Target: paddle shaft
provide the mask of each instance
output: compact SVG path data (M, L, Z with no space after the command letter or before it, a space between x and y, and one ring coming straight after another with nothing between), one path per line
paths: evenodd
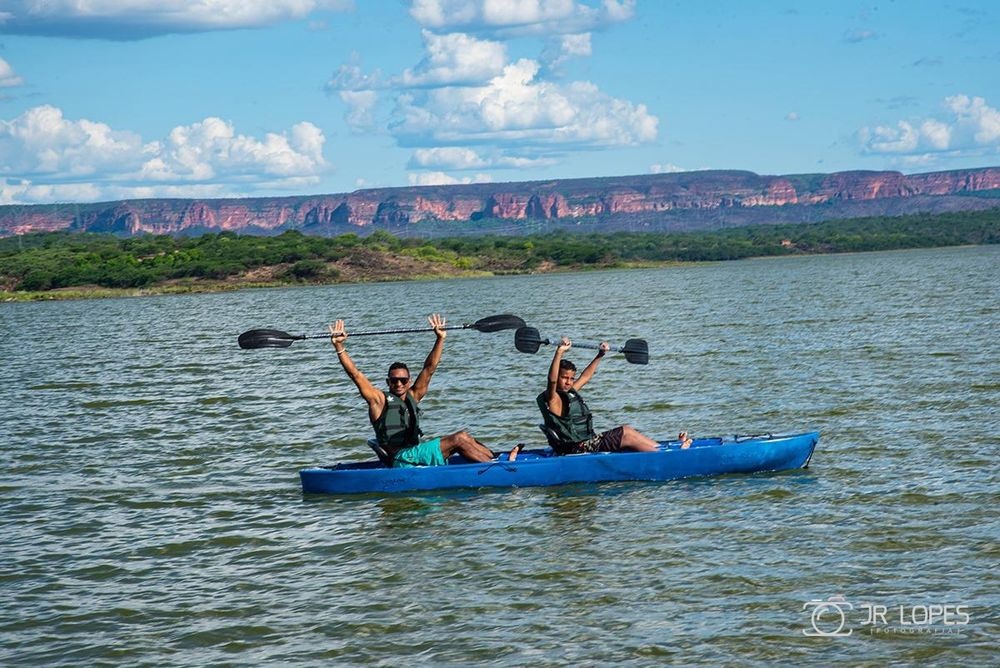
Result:
M351 332L348 333L348 338L352 337L407 333L424 332L436 331L434 328L426 327L428 328L413 328ZM330 338L331 334L324 334L322 335L302 335L289 337L299 340L308 339ZM442 330L456 330L472 328L473 324L454 325L441 327Z
M600 344L592 343L583 343L571 342L571 348L578 348L598 350L600 349ZM540 342L547 345L558 345L562 342L558 340L552 340L547 338L545 339L541 339ZM626 346L620 346L617 348L611 347L606 351L609 353L623 352Z
M515 335L515 347L521 352L532 354L536 353L542 344L551 345L559 345L562 340L543 339L535 328L527 326L517 328ZM616 353L624 353L627 361L636 364L649 364L648 343L642 339L629 339L625 344L616 348L609 347L607 352ZM584 343L571 344L571 346L600 350L602 344Z
M508 314L500 314L481 319L474 323L441 327L407 328L355 332L353 336L371 336L376 335L434 331L438 329L447 330L474 329L483 333L495 332L525 326L524 321L520 317ZM239 347L246 349L267 348L282 348L289 347L293 342L308 339L320 339L332 336L331 334L311 335L293 335L286 332L274 329L255 329L242 333L238 338Z

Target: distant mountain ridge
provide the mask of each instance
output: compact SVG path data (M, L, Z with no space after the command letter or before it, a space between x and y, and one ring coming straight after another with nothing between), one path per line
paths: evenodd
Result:
M112 233L125 236L144 234L195 235L208 232L232 231L244 234L274 235L290 229L325 236L354 231L364 235L379 228L398 234L431 236L485 233L516 234L561 229L596 231L641 230L695 230L765 223L809 222L866 216L977 210L1000 207L1000 166L907 175L891 171L865 171L771 176L745 171L709 171L541 181L368 189L345 194L233 199L147 199L73 205L0 206L0 236L58 230Z

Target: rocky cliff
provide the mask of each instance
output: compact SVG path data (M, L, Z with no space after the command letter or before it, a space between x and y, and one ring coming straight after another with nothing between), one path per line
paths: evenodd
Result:
M0 206L0 235L57 230L108 232L120 235L153 234L195 234L226 230L249 234L275 234L289 229L319 235L387 229L400 234L471 234L484 231L510 233L572 226L578 229L703 229L768 222L809 222L843 217L1000 208L1000 167L916 174L858 171L823 174L768 176L742 171L716 171L530 182L370 189L344 194L236 199L156 199L73 205Z

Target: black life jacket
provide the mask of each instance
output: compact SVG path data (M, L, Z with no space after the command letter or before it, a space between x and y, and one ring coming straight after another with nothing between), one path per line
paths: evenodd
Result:
M422 431L419 426L419 416L421 410L409 392L401 399L383 390L386 400L382 413L373 423L376 438L380 446L390 452L418 444Z
M536 401L543 416L545 424L557 434L560 440L567 445L573 445L589 439L594 436L592 421L592 413L580 394L574 390L563 392L557 391L563 402L563 415L556 415L550 411L547 402L548 391L543 392L537 396Z

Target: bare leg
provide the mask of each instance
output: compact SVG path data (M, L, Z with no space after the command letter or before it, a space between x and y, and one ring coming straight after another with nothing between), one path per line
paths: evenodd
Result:
M658 443L636 430L630 425L622 425L623 431L621 446L622 450L643 451L654 451L658 449Z
M460 431L448 436L442 437L440 446L442 454L445 459L456 453L460 454L467 459L476 462L490 462L493 458L493 453L484 445L475 439L465 431Z
M681 444L681 449L686 449L690 447L692 443L692 439L691 439L686 431L683 431L679 433L678 439Z

